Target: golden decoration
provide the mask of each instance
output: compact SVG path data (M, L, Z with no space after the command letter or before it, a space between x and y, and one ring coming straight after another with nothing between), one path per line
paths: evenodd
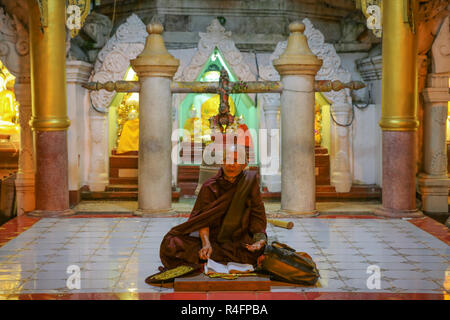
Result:
M320 105L316 102L315 103L315 145L320 146L322 141L322 113Z
M14 88L15 78L0 61L0 134L11 135L18 134L19 130L18 120L19 114L19 105L15 97Z
M258 276L258 274L256 273L208 273L207 276L211 278L220 278L230 280L234 280L240 277L251 276Z
M67 103L66 96L65 67L66 53L65 40L66 36L65 19L65 1L57 0L49 0L45 2L48 15L48 24L43 34L41 31L41 23L38 4L43 2L39 2L29 1L29 25L31 72L32 104L32 117L30 123L33 130L46 131L56 131L65 130L69 127L70 122L67 116Z
M384 7L383 26L385 34L389 34L389 37L383 37L382 42L382 48L383 62L382 71L383 75L382 88L382 107L381 118L379 125L383 131L415 131L419 124L417 117L417 52L418 36L414 34L410 24L405 22L405 11L410 10L405 7L409 3L400 0L396 1L384 1ZM417 10L416 6L412 6L412 10Z
M43 28L48 27L48 0L36 0L37 3L39 8L40 16L41 29L43 32Z
M139 115L139 101L133 98L131 93L127 93L124 97L121 103L117 109L117 123L118 127L117 140L117 144L119 144L123 129L124 126L127 121L136 119Z

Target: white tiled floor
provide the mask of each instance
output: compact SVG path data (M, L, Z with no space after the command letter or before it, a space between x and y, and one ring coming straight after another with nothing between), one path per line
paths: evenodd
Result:
M162 236L173 226L182 222L186 218L85 218L67 219L45 218L0 248L0 294L18 293L135 292L169 292L173 290L148 286L144 281L147 276L156 272L161 263L159 257L159 247ZM295 223L294 229L288 230L268 225L269 241L276 240L286 243L297 250L309 253L317 263L321 276L319 287L274 287L272 291L385 292L414 292L441 293L445 291L444 282L450 275L450 250L446 244L410 223L402 220L356 219L330 219L305 218L301 219L289 219ZM65 284L69 275L66 271L68 266L75 264L81 268L81 290L69 290ZM381 288L372 290L367 288L367 268L371 265L379 266L381 273Z

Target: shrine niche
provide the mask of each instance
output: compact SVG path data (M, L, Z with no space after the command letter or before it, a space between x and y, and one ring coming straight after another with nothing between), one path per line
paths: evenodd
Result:
M9 72L5 65L0 60L0 157L3 161L0 161L0 179L17 170L18 166L18 154L20 143L19 105L14 92L14 86L16 77Z
M3 137L7 136L13 141L17 141L19 132L19 121L18 123L19 112L18 103L15 97L14 91L15 77L7 69L0 60L0 134Z
M115 147L115 154L123 154L131 152L137 152L139 147L138 139L139 137L139 95L136 93L128 93L124 95L120 104L117 108L116 114L117 120L117 139ZM126 79L138 80L136 73L130 68L127 74Z
M210 118L218 114L219 110L219 94L205 93L199 94L187 94L181 103L178 108L178 117L179 129L187 130L182 134L180 134L180 141L186 140L188 134L191 142L196 135L200 142L206 145L211 142ZM228 101L230 108L230 114L234 116L239 124L245 124L248 128L253 130L252 139L256 142L258 138L257 133L259 126L257 115L257 109L252 100L247 94L230 94ZM232 70L228 65L222 55L219 49L215 47L199 74L194 81L211 82L215 82L219 81L220 71L223 68L228 75L230 81L234 82L239 80ZM257 165L258 161L257 154L257 145L255 145L254 157L253 165ZM194 164L193 161L183 164Z

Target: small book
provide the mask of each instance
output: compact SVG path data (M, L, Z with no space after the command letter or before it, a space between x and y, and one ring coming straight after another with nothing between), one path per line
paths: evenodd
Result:
M230 262L225 265L217 262L211 259L208 259L206 264L205 265L205 274L218 273L230 274L235 273L246 273L253 272L254 270L253 266L250 264L243 264L234 262Z

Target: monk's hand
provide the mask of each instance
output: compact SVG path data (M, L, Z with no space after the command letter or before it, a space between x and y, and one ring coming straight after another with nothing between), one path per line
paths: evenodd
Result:
M201 249L199 251L199 255L200 259L205 260L209 259L212 253L212 248L210 244L211 243L205 243Z
M246 244L245 246L249 251L254 252L259 250L263 248L266 243L266 241L264 240L260 240L256 242L250 245L251 244Z

